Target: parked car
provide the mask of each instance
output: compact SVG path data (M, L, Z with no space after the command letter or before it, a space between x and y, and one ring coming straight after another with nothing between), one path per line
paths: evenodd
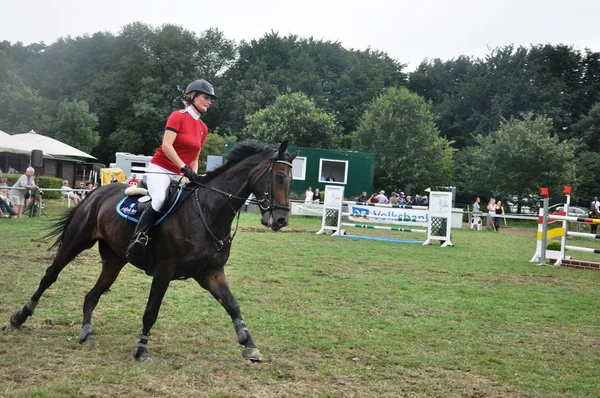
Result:
M568 216L579 217L588 217L590 212L589 210L583 207L577 206L569 206ZM553 212L564 212L564 206L559 206L555 208L554 207Z

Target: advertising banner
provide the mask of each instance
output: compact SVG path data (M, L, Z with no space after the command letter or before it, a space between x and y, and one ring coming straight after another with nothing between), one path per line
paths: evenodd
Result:
M407 225L427 227L428 224L429 214L427 209L412 209L390 208L354 205L348 205L349 220L354 221L376 223L387 223L402 225ZM372 216L385 217L383 218L377 218Z

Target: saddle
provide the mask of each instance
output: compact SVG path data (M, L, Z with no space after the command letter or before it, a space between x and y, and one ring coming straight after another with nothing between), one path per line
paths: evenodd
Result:
M125 197L116 205L116 210L119 215L129 221L138 223L139 219L145 208L151 204L151 198L148 193L147 187L146 176L144 176L138 185L134 187L128 187L125 191ZM157 225L163 221L178 205L181 201L185 186L190 182L187 178L183 177L178 181L174 182L169 185L167 196L165 201L159 212L163 214L153 225Z

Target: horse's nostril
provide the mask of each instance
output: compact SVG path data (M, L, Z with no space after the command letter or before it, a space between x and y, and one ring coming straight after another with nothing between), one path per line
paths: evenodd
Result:
M283 217L278 219L277 218L277 223L280 227L284 227L288 225L288 222L287 218Z

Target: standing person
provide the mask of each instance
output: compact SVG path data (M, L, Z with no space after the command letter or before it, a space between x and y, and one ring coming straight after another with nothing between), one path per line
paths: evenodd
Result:
M505 214L504 209L500 200L498 200L495 207L496 218L494 220L494 226L496 231L499 231L500 227L500 220Z
M160 214L159 212L165 200L170 182L179 180L182 174L191 180L197 179L198 159L202 147L208 135L208 129L205 123L200 119L201 113L207 112L213 100L217 98L213 87L207 80L194 80L186 87L184 100L185 108L171 113L167 120L163 136L162 145L158 147L148 167L147 180L148 190L152 199L151 205L146 208L140 218L126 253L127 260L131 262L144 256L146 247L149 241L148 232Z
M138 181L137 176L135 173L133 173L130 178L127 182L128 185L136 187L139 183L139 179Z
M480 213L481 215L480 198L481 197L477 197L473 205L473 214L472 216L473 218L471 223L475 230L480 230L481 220Z
M33 177L35 173L34 167L28 167L25 174L20 177L9 192L9 199L11 203L18 218L22 218L22 213L24 208L26 191L30 189L37 189L37 186Z
M334 182L336 181L333 175L333 173L330 173L326 180L326 181L330 181Z
M118 179L115 173L113 172L112 171L111 176L110 183L118 183Z
M496 212L496 203L494 198L491 198L487 205L488 215L486 224L486 228L489 229L495 229L494 221Z
M311 187L309 186L305 192L305 202L312 202L314 194Z

